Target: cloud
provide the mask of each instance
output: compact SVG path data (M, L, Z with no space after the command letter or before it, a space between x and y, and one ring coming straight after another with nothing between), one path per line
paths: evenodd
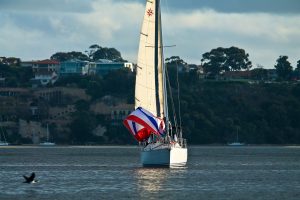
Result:
M139 36L140 17L143 14L144 6L137 3L123 3L121 2L112 4L110 0L94 0L89 3L90 12L59 12L55 13L47 12L15 12L7 11L0 14L0 23L5 25L0 30L0 55L7 56L16 56L25 59L33 59L42 58L42 55L47 58L58 51L84 51L92 44L98 44L102 46L114 47L126 54L135 55L137 43L131 35ZM33 36L27 38L25 42L23 35ZM34 51L34 49L39 49L39 52ZM42 54L42 52L47 52L48 54ZM29 52L33 53L29 57ZM16 45L20 46L17 49ZM38 35L33 33L39 33ZM16 44L11 45L10 43Z
M250 0L246 1L240 0L198 0L195 2L188 4L183 4L182 1L177 0L168 4L173 4L173 7L180 8L180 5L186 6L186 9L195 9L207 8L215 10L218 12L227 13L270 13L278 14L279 13L283 14L286 13L299 13L300 9L300 4L298 0Z
M229 32L233 34L246 36L247 37L264 37L269 40L274 41L288 41L294 36L300 35L300 29L298 28L300 24L300 15L294 15L284 16L261 13L252 14L246 13L241 14L237 13L233 14L219 13L212 10L200 10L190 13L181 13L175 16L173 14L169 14L166 16L166 20L170 29L179 29L177 28L192 30L197 31L201 30L206 31L225 32Z
M162 7L166 7L174 12L187 10L189 11L205 9L210 9L214 10L218 12L227 13L259 13L264 12L262 13L285 14L296 14L300 12L300 0L184 0L186 1L178 0L161 0ZM144 3L146 0L126 0L128 1ZM121 2L125 0L113 0L117 2Z
M249 52L254 64L258 63L272 68L276 59L283 54L287 54L291 59L294 64L300 56L297 59L297 53L300 52L300 28L300 15L275 15L263 13L221 13L211 10L199 10L189 13L178 13L175 15L169 13L164 16L165 26L164 32L166 34L165 41L169 42L171 41L176 42L179 50L187 59L191 59L199 62L203 53L220 46L225 47L236 46L244 49ZM170 51L174 54L174 49ZM199 58L196 59L197 54Z
M0 10L6 11L19 12L32 12L44 14L50 13L65 12L63 13L72 12L79 13L83 12L87 12L91 11L90 2L95 1L93 0L84 0L86 1L78 0L25 0L27 1L21 0L1 0L0 3Z
M2 26L0 30L0 56L15 56L25 60L49 58L53 54L60 51L79 51L84 52L91 44L97 44L101 46L114 47L122 52L123 58L136 62L139 35L144 9L145 1L135 0L122 1L118 0L67 0L61 1L55 0L51 1L27 0L25 5L25 1L17 0L10 1L2 0L0 4L0 22ZM293 65L299 60L300 44L300 14L281 14L269 12L222 12L208 4L208 1L201 0L200 2L207 2L207 6L201 6L196 0L191 3L185 2L184 6L189 8L174 11L175 7L170 7L163 10L163 29L165 45L177 44L177 48L165 48L166 56L178 55L188 62L199 64L203 53L220 46L225 47L235 46L245 49L250 55L253 64L260 64L270 68L274 66L277 58L281 55L288 55ZM172 6L180 1L172 0L167 3ZM60 7L55 5L55 1ZM189 10L193 5L193 9Z

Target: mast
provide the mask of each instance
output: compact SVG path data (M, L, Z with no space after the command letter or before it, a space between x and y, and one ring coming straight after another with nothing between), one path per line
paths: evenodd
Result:
M156 99L157 113L159 117L164 118L166 126L166 133L170 134L169 133L169 123L167 97L166 73L166 71L164 63L163 44L161 16L161 13L160 0L156 0L155 5L155 14L156 12L155 19L155 42L154 44L155 50L154 56L155 54L155 75L156 95Z
M47 143L49 140L49 135L48 122L47 125Z
M157 114L160 118L160 109L159 92L159 84L158 71L159 57L158 53L159 55L159 12L160 0L156 0L155 5L155 35L154 52L154 57L155 75L155 85L156 103Z

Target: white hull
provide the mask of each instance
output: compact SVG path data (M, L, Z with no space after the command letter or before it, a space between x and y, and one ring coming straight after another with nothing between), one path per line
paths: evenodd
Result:
M244 143L234 142L235 143L230 143L227 145L232 146L244 146L245 144Z
M39 144L41 146L55 146L57 144L50 142L44 142Z
M187 161L187 148L183 148L178 144L165 144L160 143L156 144L150 144L144 148L142 149L141 156L141 161L143 165L144 166L185 166Z
M8 146L9 144L10 143L0 141L0 146Z

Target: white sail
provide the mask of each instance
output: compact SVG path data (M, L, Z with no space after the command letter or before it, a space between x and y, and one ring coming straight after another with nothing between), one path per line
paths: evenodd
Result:
M9 144L6 140L6 139L2 126L0 128L1 129L0 136L0 146L8 146Z
M42 146L53 146L56 144L54 143L49 141L49 129L48 124L47 124L46 141L39 144Z
M164 120L168 127L169 126L168 115L166 78L166 71L164 64L162 34L161 12L160 7L160 0L147 0L145 12L140 35L140 40L138 56L138 62L136 78L135 93L135 105L136 109L141 109L141 107L156 116ZM165 137L161 138L149 137L147 142L142 139L142 143L143 147L141 153L141 161L144 166L153 166L157 165L162 166L184 166L187 161L187 150L186 141L180 136L178 139L176 133L174 139L171 137L172 133L167 127L164 133ZM127 122L127 127L134 133L139 131L135 125L141 121L135 117L136 122L132 119L132 129ZM142 132L141 135L148 137L148 132ZM153 129L150 134L154 133ZM153 120L151 120L150 126Z
M154 0L152 1L147 1L142 27L140 35L140 41L139 46L137 70L135 92L135 108L142 107L154 114L155 116L164 117L163 110L164 112L163 89L163 73L162 75L163 59L161 33L161 19L160 12L155 13L155 7L156 1ZM158 51L158 66L155 65L155 16L157 13L159 18L158 29L158 35L159 33L158 42L159 46ZM155 75L155 68L157 67L158 83L156 83ZM156 87L158 88L159 99L158 103L157 101ZM160 112L158 113L157 107L159 107Z

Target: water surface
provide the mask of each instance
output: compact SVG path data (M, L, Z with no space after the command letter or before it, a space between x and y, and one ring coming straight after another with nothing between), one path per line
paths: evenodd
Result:
M300 147L203 147L199 146L189 147L188 167L171 169L165 168L142 168L139 161L139 147L108 146L99 147L0 147L0 200L27 199L70 199L74 200L81 199L205 199L265 199L269 200L278 199L300 200ZM39 182L35 184L24 184L22 174L30 175L34 171Z

